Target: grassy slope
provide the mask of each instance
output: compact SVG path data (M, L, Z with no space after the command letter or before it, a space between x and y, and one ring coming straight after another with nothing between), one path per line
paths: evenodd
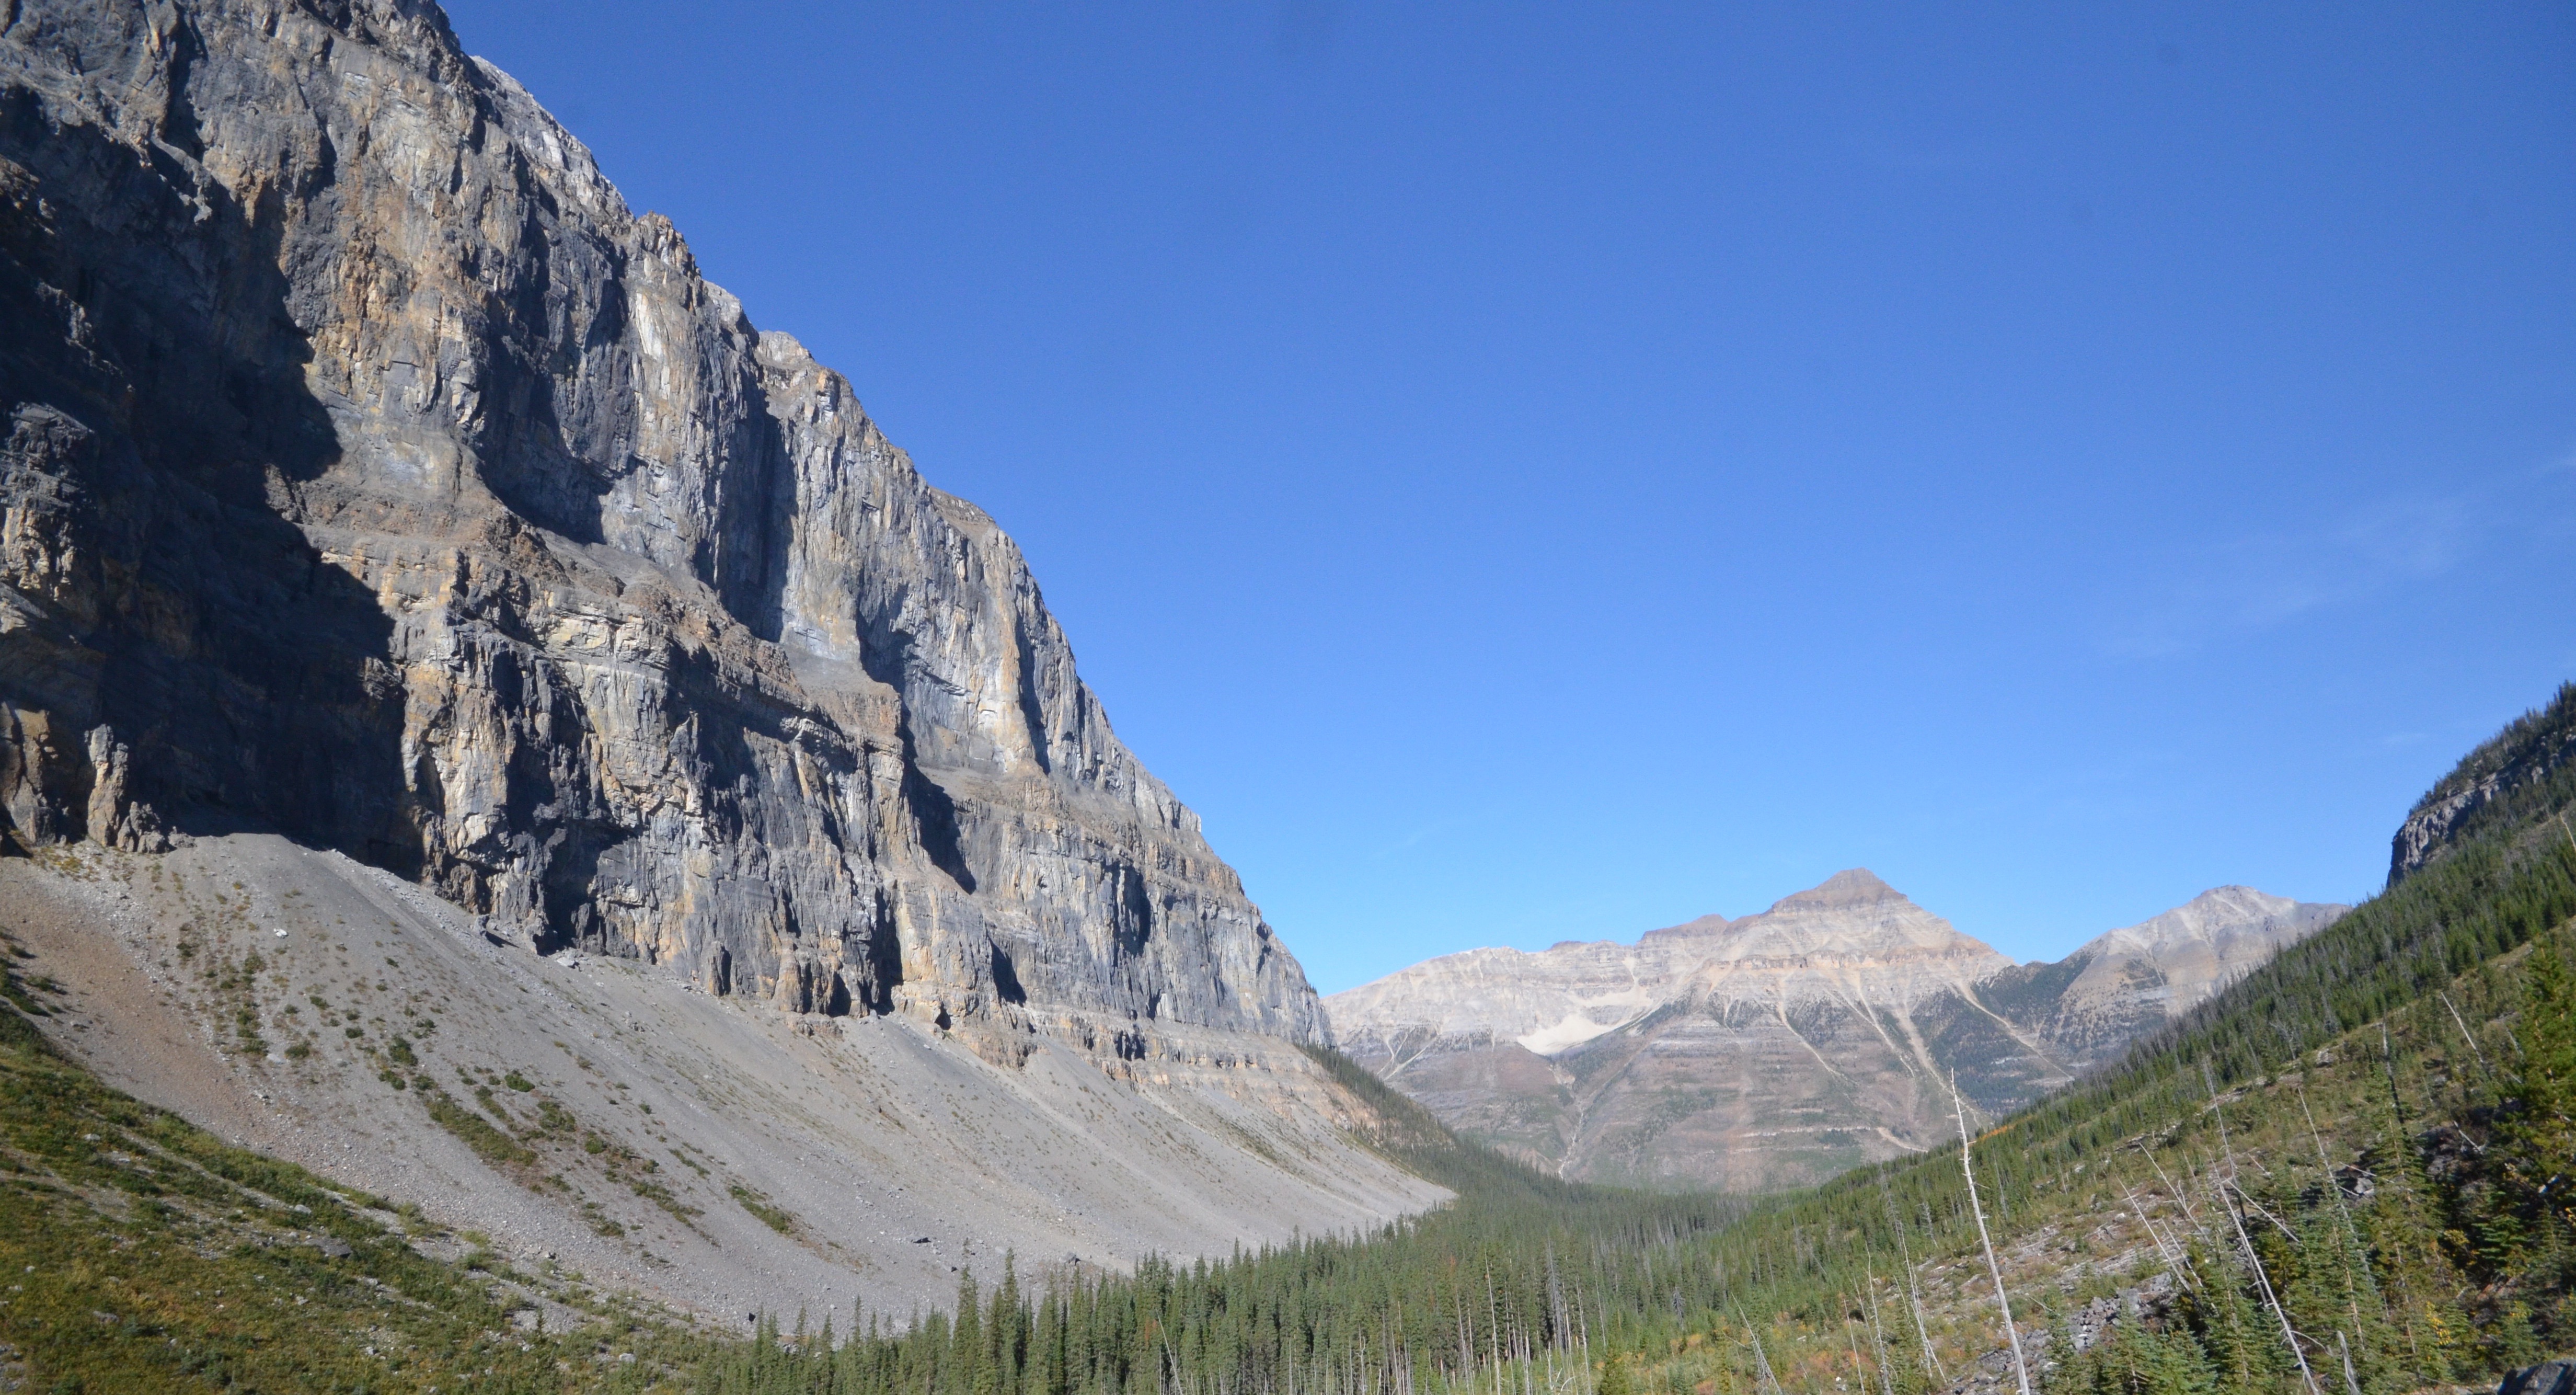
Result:
M477 1236L426 1231L373 1198L342 1191L297 1167L229 1146L180 1119L113 1090L48 1048L35 1022L48 1014L44 992L9 971L16 947L0 935L0 1290L0 1382L42 1391L333 1390L337 1391L639 1389L703 1355L694 1336L661 1317L630 1313L560 1277L515 1273L480 1249ZM552 1331L521 1331L521 1324L550 1313Z

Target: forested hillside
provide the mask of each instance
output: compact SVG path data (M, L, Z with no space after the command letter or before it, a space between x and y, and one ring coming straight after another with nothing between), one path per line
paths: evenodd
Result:
M2480 1384L2575 1339L2576 1214L2567 1203L2576 1120L2576 838L2563 823L2576 777L2563 767L2514 789L2510 813L2465 824L2411 876L2134 1050L2123 1064L1979 1134L1970 1159L1994 1254L1988 1259L1957 1150L1860 1171L1811 1192L1754 1203L1642 1196L1519 1176L1415 1121L1380 1144L1461 1187L1457 1205L1367 1237L1321 1237L1216 1264L1148 1265L1133 1277L960 1287L958 1309L839 1343L771 1332L709 1364L709 1389L928 1392L1497 1390L1722 1394L2014 1387L2024 1363L2035 1386L2092 1392L2392 1395L2450 1382ZM2576 687L2499 738L2543 740L2576 720ZM2020 1360L2007 1344L1995 1273L2018 1329ZM2490 744L2471 759L2502 768L2516 758Z

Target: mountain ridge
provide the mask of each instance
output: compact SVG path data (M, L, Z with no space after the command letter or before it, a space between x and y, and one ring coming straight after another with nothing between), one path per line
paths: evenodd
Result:
M1637 943L1561 943L1544 951L1478 950L1436 958L1324 1000L1342 1048L1462 1131L1572 1177L1664 1187L1709 1184L1742 1191L1812 1181L1860 1163L1938 1144L1954 1078L1977 1110L1997 1114L2079 1076L2341 911L2237 887L2216 888L2156 918L2096 936L2060 962L2020 964L1919 906L1866 869L1852 868L1741 919L1710 916L1641 935Z

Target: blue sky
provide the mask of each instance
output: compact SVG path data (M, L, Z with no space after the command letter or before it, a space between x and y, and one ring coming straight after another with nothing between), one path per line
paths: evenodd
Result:
M980 503L1020 540L1120 733L1182 796L1327 992L1451 949L1634 935L1712 910L1739 915L1858 864L2013 955L2047 957L2229 881L2314 900L2371 893L2406 806L2469 746L2576 674L2576 11L2563 4L2028 6L1342 4L892 5L455 0L465 44L513 72L590 144L633 204L672 216L709 275L841 370L934 483Z

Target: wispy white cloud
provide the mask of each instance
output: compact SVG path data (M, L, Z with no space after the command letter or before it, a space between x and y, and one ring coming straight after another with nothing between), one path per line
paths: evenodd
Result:
M2363 602L2396 588L2441 578L2512 535L2531 537L2563 533L2576 515L2576 459L2462 490L2394 495L2325 510L2305 525L2251 529L2208 539L2141 562L2142 573L2126 591L2128 612L2107 626L2099 641L2105 653L2124 658L2159 658L2187 652L2212 642L2266 632L2335 608Z
M1384 841L1365 855L1374 859L1388 859L1410 851L1427 842L1449 837L1463 830L1489 825L1501 817L1499 808L1480 807L1464 810L1415 824Z

